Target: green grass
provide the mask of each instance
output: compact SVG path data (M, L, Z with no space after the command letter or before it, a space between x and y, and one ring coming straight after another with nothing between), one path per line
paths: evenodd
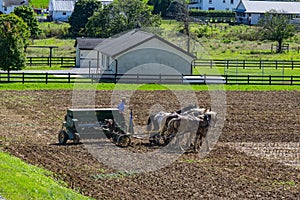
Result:
M6 153L0 152L0 195L7 199L16 199L20 200L25 199L70 199L74 200L89 199L89 198L83 196L70 189L67 189L65 183L61 181L54 180L52 177L52 173L43 169L27 164L19 159L10 155Z
M56 46L59 48L54 48L53 51L52 56L55 57L75 57L76 53L76 50L74 46L76 40L72 39L61 39L57 38L53 37L55 38L39 39L32 40L30 45L39 46ZM49 52L50 52L49 48L36 48L28 47L26 51L26 56L45 57L49 56Z
M48 5L50 0L31 0L31 4L36 8L48 8Z
M24 83L26 84L18 83L12 83L8 84L0 84L0 90L75 90L73 89L80 90L94 90L92 89L99 90L147 90L151 91L158 90L193 90L197 91L208 90L232 90L249 91L253 91L282 90L290 91L295 90L300 90L300 86L280 85L220 85L169 85L147 84L118 84L116 85L111 83L89 84L88 83L82 84L70 84L64 83L66 84L52 83L48 84L40 83Z

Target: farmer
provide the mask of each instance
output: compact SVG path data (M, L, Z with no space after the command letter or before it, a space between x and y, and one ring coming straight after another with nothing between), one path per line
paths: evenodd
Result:
M125 107L125 98L122 98L122 99L118 106L117 107L121 113L124 113Z

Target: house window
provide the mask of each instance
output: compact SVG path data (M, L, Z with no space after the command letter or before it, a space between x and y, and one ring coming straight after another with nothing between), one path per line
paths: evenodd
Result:
M234 0L230 0L230 3L233 4L234 4Z
M223 3L226 3L226 0L223 0Z
M62 15L66 15L66 12L63 12Z
M209 0L209 4L212 4L212 0Z

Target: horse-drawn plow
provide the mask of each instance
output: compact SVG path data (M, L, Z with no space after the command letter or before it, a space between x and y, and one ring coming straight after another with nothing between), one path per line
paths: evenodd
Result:
M166 146L174 139L176 146L180 146L179 141L189 132L189 145L185 146L193 146L194 153L196 152L200 142L200 147L202 144L202 139L206 137L208 129L211 125L213 121L215 125L216 117L216 113L204 108L200 109L193 106L189 106L174 112L170 113L162 111L149 116L146 131L139 133L135 133L132 127L130 128L126 126L124 115L116 108L81 109L68 109L61 130L58 135L58 140L59 144L65 144L69 140L73 140L76 145L82 138L89 139L95 138L108 139L117 146L122 147L128 147L131 143L132 138L147 140L150 145ZM207 150L209 150L208 143L207 144Z

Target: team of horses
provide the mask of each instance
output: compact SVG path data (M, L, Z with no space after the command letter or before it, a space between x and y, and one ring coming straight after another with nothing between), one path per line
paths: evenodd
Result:
M217 113L212 111L206 108L198 108L195 106L189 106L173 112L167 112L161 111L155 114L152 114L148 117L147 130L150 134L149 140L151 144L162 145L167 145L174 141L174 145L182 150L191 150L196 153L202 145L204 138L206 143L206 150L209 151L209 145L207 137L208 132L210 127L216 126L217 118Z

